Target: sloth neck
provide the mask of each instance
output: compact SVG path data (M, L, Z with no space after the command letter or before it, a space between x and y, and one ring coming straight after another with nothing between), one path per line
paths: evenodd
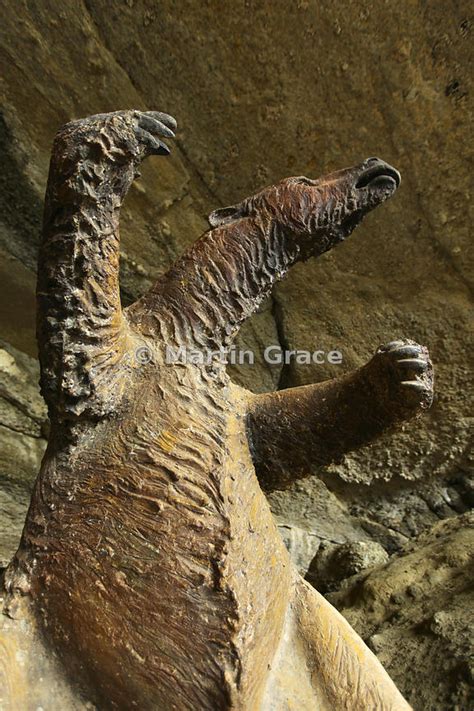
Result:
M299 249L287 236L284 231L273 224L264 224L255 218L247 218L207 232L179 259L153 289L128 310L133 320L139 320L144 332L156 333L157 329L166 343L198 348L225 348L229 346L243 322L256 310L275 282L283 277L299 257Z

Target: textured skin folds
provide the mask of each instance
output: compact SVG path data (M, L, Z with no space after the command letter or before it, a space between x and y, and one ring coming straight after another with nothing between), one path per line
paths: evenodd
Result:
M398 341L381 348L364 368L338 380L257 397L231 384L222 365L166 364L165 347L219 348L229 346L240 325L293 264L325 252L347 237L366 213L392 195L400 181L397 171L376 158L318 180L289 178L232 207L215 211L210 217L211 227L148 293L127 309L121 309L118 283L120 206L143 158L169 152L161 138L172 138L176 122L164 113L123 111L70 123L59 132L53 148L38 277L38 328L43 394L48 403L52 426L51 437L33 495L20 547L4 577L5 613L0 624L0 648L9 689L3 703L6 709L43 707L119 709L170 710L409 709L380 664L338 613L297 575L275 526L262 489L278 488L364 443L429 406L432 396L432 370L427 351L411 341ZM19 653L31 662L14 677L10 659ZM139 349L146 348L146 360L136 358Z

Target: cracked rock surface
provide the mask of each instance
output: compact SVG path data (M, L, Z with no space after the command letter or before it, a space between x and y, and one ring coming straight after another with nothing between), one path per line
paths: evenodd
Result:
M46 446L47 424L46 406L38 390L39 369L36 361L4 342L0 340L0 568L6 566L18 544L30 497L33 481Z
M372 646L416 709L467 709L470 679L465 662L463 612L472 606L467 585L457 595L458 565L443 565L443 585L439 584L437 557L421 554L442 540L450 551L465 544L472 528L467 517L474 498L470 436L472 431L471 304L473 274L469 238L471 172L468 133L471 118L472 24L468 2L395 3L343 2L239 2L226 5L214 0L202 3L141 0L123 2L34 0L9 5L2 10L0 108L0 328L0 568L17 545L33 479L46 444L45 410L37 386L34 303L36 255L51 142L57 128L70 119L120 108L159 109L173 113L180 125L176 148L168 161L147 161L122 210L122 299L127 304L146 289L207 226L206 215L214 208L236 202L267 183L292 174L314 177L377 154L400 169L403 181L395 199L369 217L345 244L318 260L297 266L240 334L239 346L255 351L255 365L232 367L233 380L258 392L323 380L361 366L380 344L405 335L429 346L436 371L436 402L427 416L405 429L270 498L280 529L303 573L315 557L332 547L377 543L390 557L387 565L373 569L368 579L383 579L384 596L376 592L373 612L366 594L333 593L332 598L366 639L373 636ZM342 364L268 366L263 360L264 347L275 344L289 349L342 351ZM423 613L409 593L390 601L404 580L399 560L417 561L426 575L412 584L422 586ZM343 584L351 566L331 578L331 589ZM443 586L455 595L448 601Z
M329 599L344 615L391 672L394 679L416 711L428 709L472 709L474 704L474 696L472 684L474 671L474 612L472 604L472 576L474 568L474 517L472 512L437 523L429 532L413 540L387 563L372 570L347 579L338 592L328 595Z

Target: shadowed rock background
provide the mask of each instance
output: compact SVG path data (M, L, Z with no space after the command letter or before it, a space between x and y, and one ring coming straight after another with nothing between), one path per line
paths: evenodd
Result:
M51 142L58 126L75 117L124 108L159 109L175 115L181 128L171 159L149 159L122 212L122 291L125 304L140 295L205 228L209 211L238 200L291 173L318 176L377 154L400 169L404 182L394 199L367 218L345 245L315 261L296 267L242 333L239 344L257 351L257 365L231 369L234 380L258 392L335 377L364 363L379 344L404 335L429 346L436 369L436 401L428 416L399 433L270 499L279 527L301 571L340 608L382 661L416 710L473 709L472 588L474 525L470 510L474 497L469 438L472 415L472 323L471 300L473 275L469 239L472 152L468 131L471 117L472 25L469 2L417 1L211 0L206 2L141 0L19 1L2 8L0 99L0 329L0 566L8 561L17 545L32 485L47 440L46 412L39 393L34 328L36 258ZM343 365L269 367L262 362L263 347L273 344L307 350L341 350Z

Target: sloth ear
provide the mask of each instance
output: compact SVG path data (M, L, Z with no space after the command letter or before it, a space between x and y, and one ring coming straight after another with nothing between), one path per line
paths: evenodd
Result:
M217 209L208 216L209 225L213 228L230 223L244 217L248 214L245 203L240 203L235 205Z

